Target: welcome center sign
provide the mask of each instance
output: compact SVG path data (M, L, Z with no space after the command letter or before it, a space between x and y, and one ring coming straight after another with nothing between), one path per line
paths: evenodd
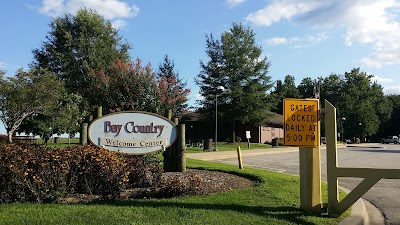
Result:
M177 138L177 131L174 123L166 118L153 113L134 111L126 111L109 114L95 120L90 125L88 131L89 140L95 145L111 150L134 154L144 154L160 150L164 147L167 148L175 142Z

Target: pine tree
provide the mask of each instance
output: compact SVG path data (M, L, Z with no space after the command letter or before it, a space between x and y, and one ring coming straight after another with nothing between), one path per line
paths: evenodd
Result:
M218 94L218 119L221 123L230 124L232 129L232 141L235 142L235 132L236 124L244 124L259 125L266 124L270 116L270 104L267 99L267 92L272 86L271 77L267 75L268 69L270 65L266 57L261 58L262 52L261 47L257 46L255 40L255 33L249 28L247 28L240 24L233 24L232 28L221 35L221 40L215 40L211 34L206 37L206 52L209 58L207 63L200 61L201 71L196 82L200 87L200 94L205 98L200 101L201 107L199 110L205 117L209 118L215 111L215 101L217 93L217 86L223 86L228 91Z
M159 85L159 89L161 93L161 99L163 103L163 108L172 110L174 117L178 117L182 116L183 111L187 109L188 105L187 106L188 96L191 90L186 88L187 83L180 79L178 72L175 72L175 65L173 61L169 58L166 54L163 61L159 66L157 73L157 78Z

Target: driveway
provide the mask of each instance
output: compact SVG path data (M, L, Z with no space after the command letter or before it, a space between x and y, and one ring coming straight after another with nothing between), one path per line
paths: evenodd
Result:
M400 145L386 144L387 145L377 144L375 145L361 146L353 145L356 147L343 147L338 149L338 163L339 167L372 168L400 169ZM380 181L362 197L380 209L385 218L385 224L396 225L400 225L400 180L395 180L385 179ZM244 167L251 167L265 169L290 174L299 175L299 157L298 148L293 148L287 151L278 151L273 154L243 154L243 161ZM357 178L339 178L339 185L350 190L352 190L363 179ZM321 150L321 165L322 179L326 182L326 152L323 147ZM221 157L216 157L211 161L214 161L237 165L237 157L231 155L231 158L223 157L221 152Z

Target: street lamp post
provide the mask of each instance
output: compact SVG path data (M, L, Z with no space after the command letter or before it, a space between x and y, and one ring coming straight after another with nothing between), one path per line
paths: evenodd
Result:
M225 90L226 89L222 86L218 86L216 89L215 96L215 141L214 139L215 143L215 147L214 151L218 151L217 148L217 141L218 125L218 120L217 122L218 112L217 108L218 106L217 96L219 93L223 93Z
M361 144L362 136L362 124L363 123L359 122L359 130L360 138L360 142Z
M342 122L342 142L344 142L344 124L346 120L346 118L344 117L341 118Z

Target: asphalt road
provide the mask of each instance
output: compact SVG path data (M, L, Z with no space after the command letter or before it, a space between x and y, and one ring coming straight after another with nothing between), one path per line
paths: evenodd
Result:
M338 167L369 168L400 169L400 145L386 144L387 145L377 144L376 146L352 147L342 148L338 149ZM377 207L382 213L385 219L385 224L392 225L400 225L400 180L382 179L362 197ZM288 152L286 153L261 155L253 156L247 156L243 157L243 161L244 167L252 167L266 169L290 174L299 175L299 156L298 152ZM351 191L363 179L359 178L339 178L339 185ZM326 152L323 148L321 151L321 175L323 180L326 181ZM228 159L214 160L217 161L237 165L237 158Z

